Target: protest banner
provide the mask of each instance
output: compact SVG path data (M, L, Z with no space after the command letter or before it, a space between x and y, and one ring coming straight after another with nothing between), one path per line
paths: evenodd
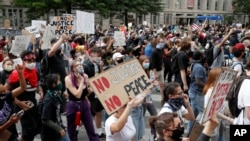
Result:
M42 24L43 25L45 25L46 27L47 23L48 22L41 20L32 20L31 23L32 26L36 26L38 29L39 30L43 30Z
M70 37L76 30L76 20L75 16L71 15L63 15L65 16L60 16L50 17L50 23L51 29L54 33L54 35L58 36L63 34L64 33L68 34Z
M51 41L50 43L51 39L52 39L56 37L53 33L53 31L52 31L50 26L46 26L45 31L42 38L43 43L42 44L41 48L42 50L51 48Z
M133 97L138 94L148 89L152 88L152 86L149 79L148 79L147 75L141 65L136 58L131 60L123 63L109 69L89 80L90 84L90 85L95 93L102 104L106 111L109 115L113 113L118 110L129 101L129 96Z
M125 38L125 34L123 32L119 31L115 31L114 33L114 37L115 41L113 46L125 46L126 45Z
M219 77L215 86L214 87L208 102L207 106L204 111L201 122L203 123L210 119L215 113L219 112L219 111L223 104L231 86L236 77L237 73L238 72L231 69L226 68L222 68L222 71Z
M77 33L92 34L96 33L95 32L95 28L94 26L95 24L94 19L95 21L94 17L94 13L90 13L77 10L76 12L77 22Z
M201 134L203 130L204 126L199 123L200 122L195 121L191 130L188 136L188 137L190 140L191 141L197 141L197 140Z
M17 30L7 29L0 29L0 35L9 37L13 37L17 35L22 35L21 30Z
M15 40L16 41L12 42L12 46L10 52L11 53L17 56L21 55L19 54L21 53L25 50L26 50L31 40L31 36L15 36Z
M39 32L39 28L38 30L37 26L29 26L31 27L26 27L25 30L26 30L30 33L34 34L36 38L39 38L41 36Z

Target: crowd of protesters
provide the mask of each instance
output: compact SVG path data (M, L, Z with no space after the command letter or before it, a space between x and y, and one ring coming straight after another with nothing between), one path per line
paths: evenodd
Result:
M199 119L203 113L214 86L221 71L221 67L229 67L237 71L239 76L244 74L249 75L250 60L248 59L250 32L247 25L238 24L226 25L217 24L211 25L205 22L198 28L192 28L192 25L151 26L131 27L121 30L126 28L122 23L119 28L111 25L108 29L104 29L100 26L96 27L96 33L91 35L76 34L69 36L65 34L51 40L51 45L48 50L41 50L42 40L38 37L35 42L30 43L29 47L18 56L10 53L12 37L2 37L0 44L0 60L2 64L0 91L0 138L6 141L32 141L37 134L41 135L42 141L54 140L77 141L78 136L82 131L78 128L83 125L90 141L97 141L105 137L107 141L126 141L131 140L138 141L143 140L145 133L145 124L149 123L154 140L174 141L190 139L184 135L191 131L194 121ZM102 72L131 59L138 59L143 68L155 87L137 95L112 115L108 116L99 100L88 83L88 79L97 75ZM218 129L224 128L227 119L232 124L248 124L250 120L248 96L248 80L244 80L239 96L239 107L244 107L245 114L241 113L238 118L224 112L215 115L205 123L205 127L198 140L202 141L209 140L215 130L219 131L216 140L224 141L223 130ZM125 35L126 46L113 46L115 41L114 36L115 31L122 31ZM151 96L154 91L160 93L162 102L159 113ZM42 60L48 64L48 75L41 75ZM21 138L18 134L15 125L20 120L22 127ZM145 110L150 112L151 117L149 121L144 120ZM13 60L20 57L23 65L15 65ZM67 122L63 123L61 115L66 115ZM43 102L39 117L39 102ZM24 109L24 114L20 116L16 113ZM212 47L212 59L208 54ZM105 133L102 127L103 121L105 126ZM184 122L188 122L188 126L184 127ZM36 94L41 95L37 101ZM227 105L221 108L226 109ZM223 120L218 120L219 116ZM174 64L176 68L172 69ZM38 124L41 119L41 125Z

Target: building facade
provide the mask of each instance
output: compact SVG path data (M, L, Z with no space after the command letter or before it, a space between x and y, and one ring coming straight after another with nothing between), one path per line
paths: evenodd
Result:
M195 17L203 15L219 15L224 17L226 16L233 15L232 0L162 0L163 5L164 9L162 13L154 14L142 15L130 13L128 16L129 22L133 22L138 25L145 23L152 25L167 24L185 24L195 22ZM16 29L24 28L31 25L31 21L27 21L27 18L25 12L26 8L16 7L13 4L13 0L2 0L1 5L2 10L0 10L0 16L2 17L0 21L0 26L3 27L5 18L9 20L11 28ZM105 19L97 13L96 14L95 19L95 23L104 25L108 26L111 21L114 25L118 26L124 20L115 18L109 19ZM59 15L64 13L65 11L59 9ZM236 21L241 21L245 18L241 18ZM49 15L55 15L52 11ZM71 11L74 15L75 10ZM43 20L42 16L39 20Z

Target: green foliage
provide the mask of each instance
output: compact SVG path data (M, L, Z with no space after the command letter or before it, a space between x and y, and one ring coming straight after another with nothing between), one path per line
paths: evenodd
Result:
M232 2L234 9L235 7L234 12L236 14L242 13L246 14L250 14L250 0L233 0L233 4Z

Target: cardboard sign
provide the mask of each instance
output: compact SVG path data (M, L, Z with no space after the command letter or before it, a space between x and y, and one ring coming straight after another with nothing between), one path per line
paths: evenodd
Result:
M89 80L90 84L106 111L109 115L120 109L121 107L129 101L129 96L133 97L138 94L146 90L152 88L152 86L144 70L141 66L141 65L136 58L132 60L128 61L111 68L104 72Z
M77 21L77 33L93 34L95 33L95 28L94 26L95 24L94 19L95 21L94 17L94 13L90 13L76 10L78 11L76 11Z
M192 128L188 137L189 137L190 141L197 141L197 140L201 134L203 130L204 126L195 121Z
M204 111L204 113L202 119L202 123L203 123L210 119L215 113L219 112L219 111L223 104L231 86L233 82L236 77L237 73L238 72L231 69L226 68L222 68L222 71L215 86L214 87L210 97L206 108Z
M21 52L22 53L25 49L26 50L31 40L31 36L15 36L15 40L12 45L10 52L11 53L17 56L19 56Z
M53 31L52 31L50 26L46 26L45 31L42 38L43 43L42 44L41 49L44 50L42 49L47 49L51 48L51 41L50 43L51 39L52 39L56 37L53 33Z
M7 29L0 29L0 35L10 37L10 36L13 37L17 35L22 35L22 34L21 30L17 30Z
M30 33L34 34L36 37L37 38L39 38L41 36L39 32L39 29L35 26L29 26L31 27L26 27L25 30L26 30Z
M126 45L125 38L125 34L123 32L119 31L115 31L114 36L115 41L113 46L125 46Z
M5 29L9 29L10 27L10 19L4 19L4 27Z
M64 33L68 34L70 37L76 30L76 20L74 16L70 15L66 15L64 16L60 16L50 17L50 23L51 29L54 33L54 35L58 36L63 34Z
M36 26L38 29L39 30L44 30L42 26L45 25L47 25L47 22L42 20L32 20L31 23L32 26Z

